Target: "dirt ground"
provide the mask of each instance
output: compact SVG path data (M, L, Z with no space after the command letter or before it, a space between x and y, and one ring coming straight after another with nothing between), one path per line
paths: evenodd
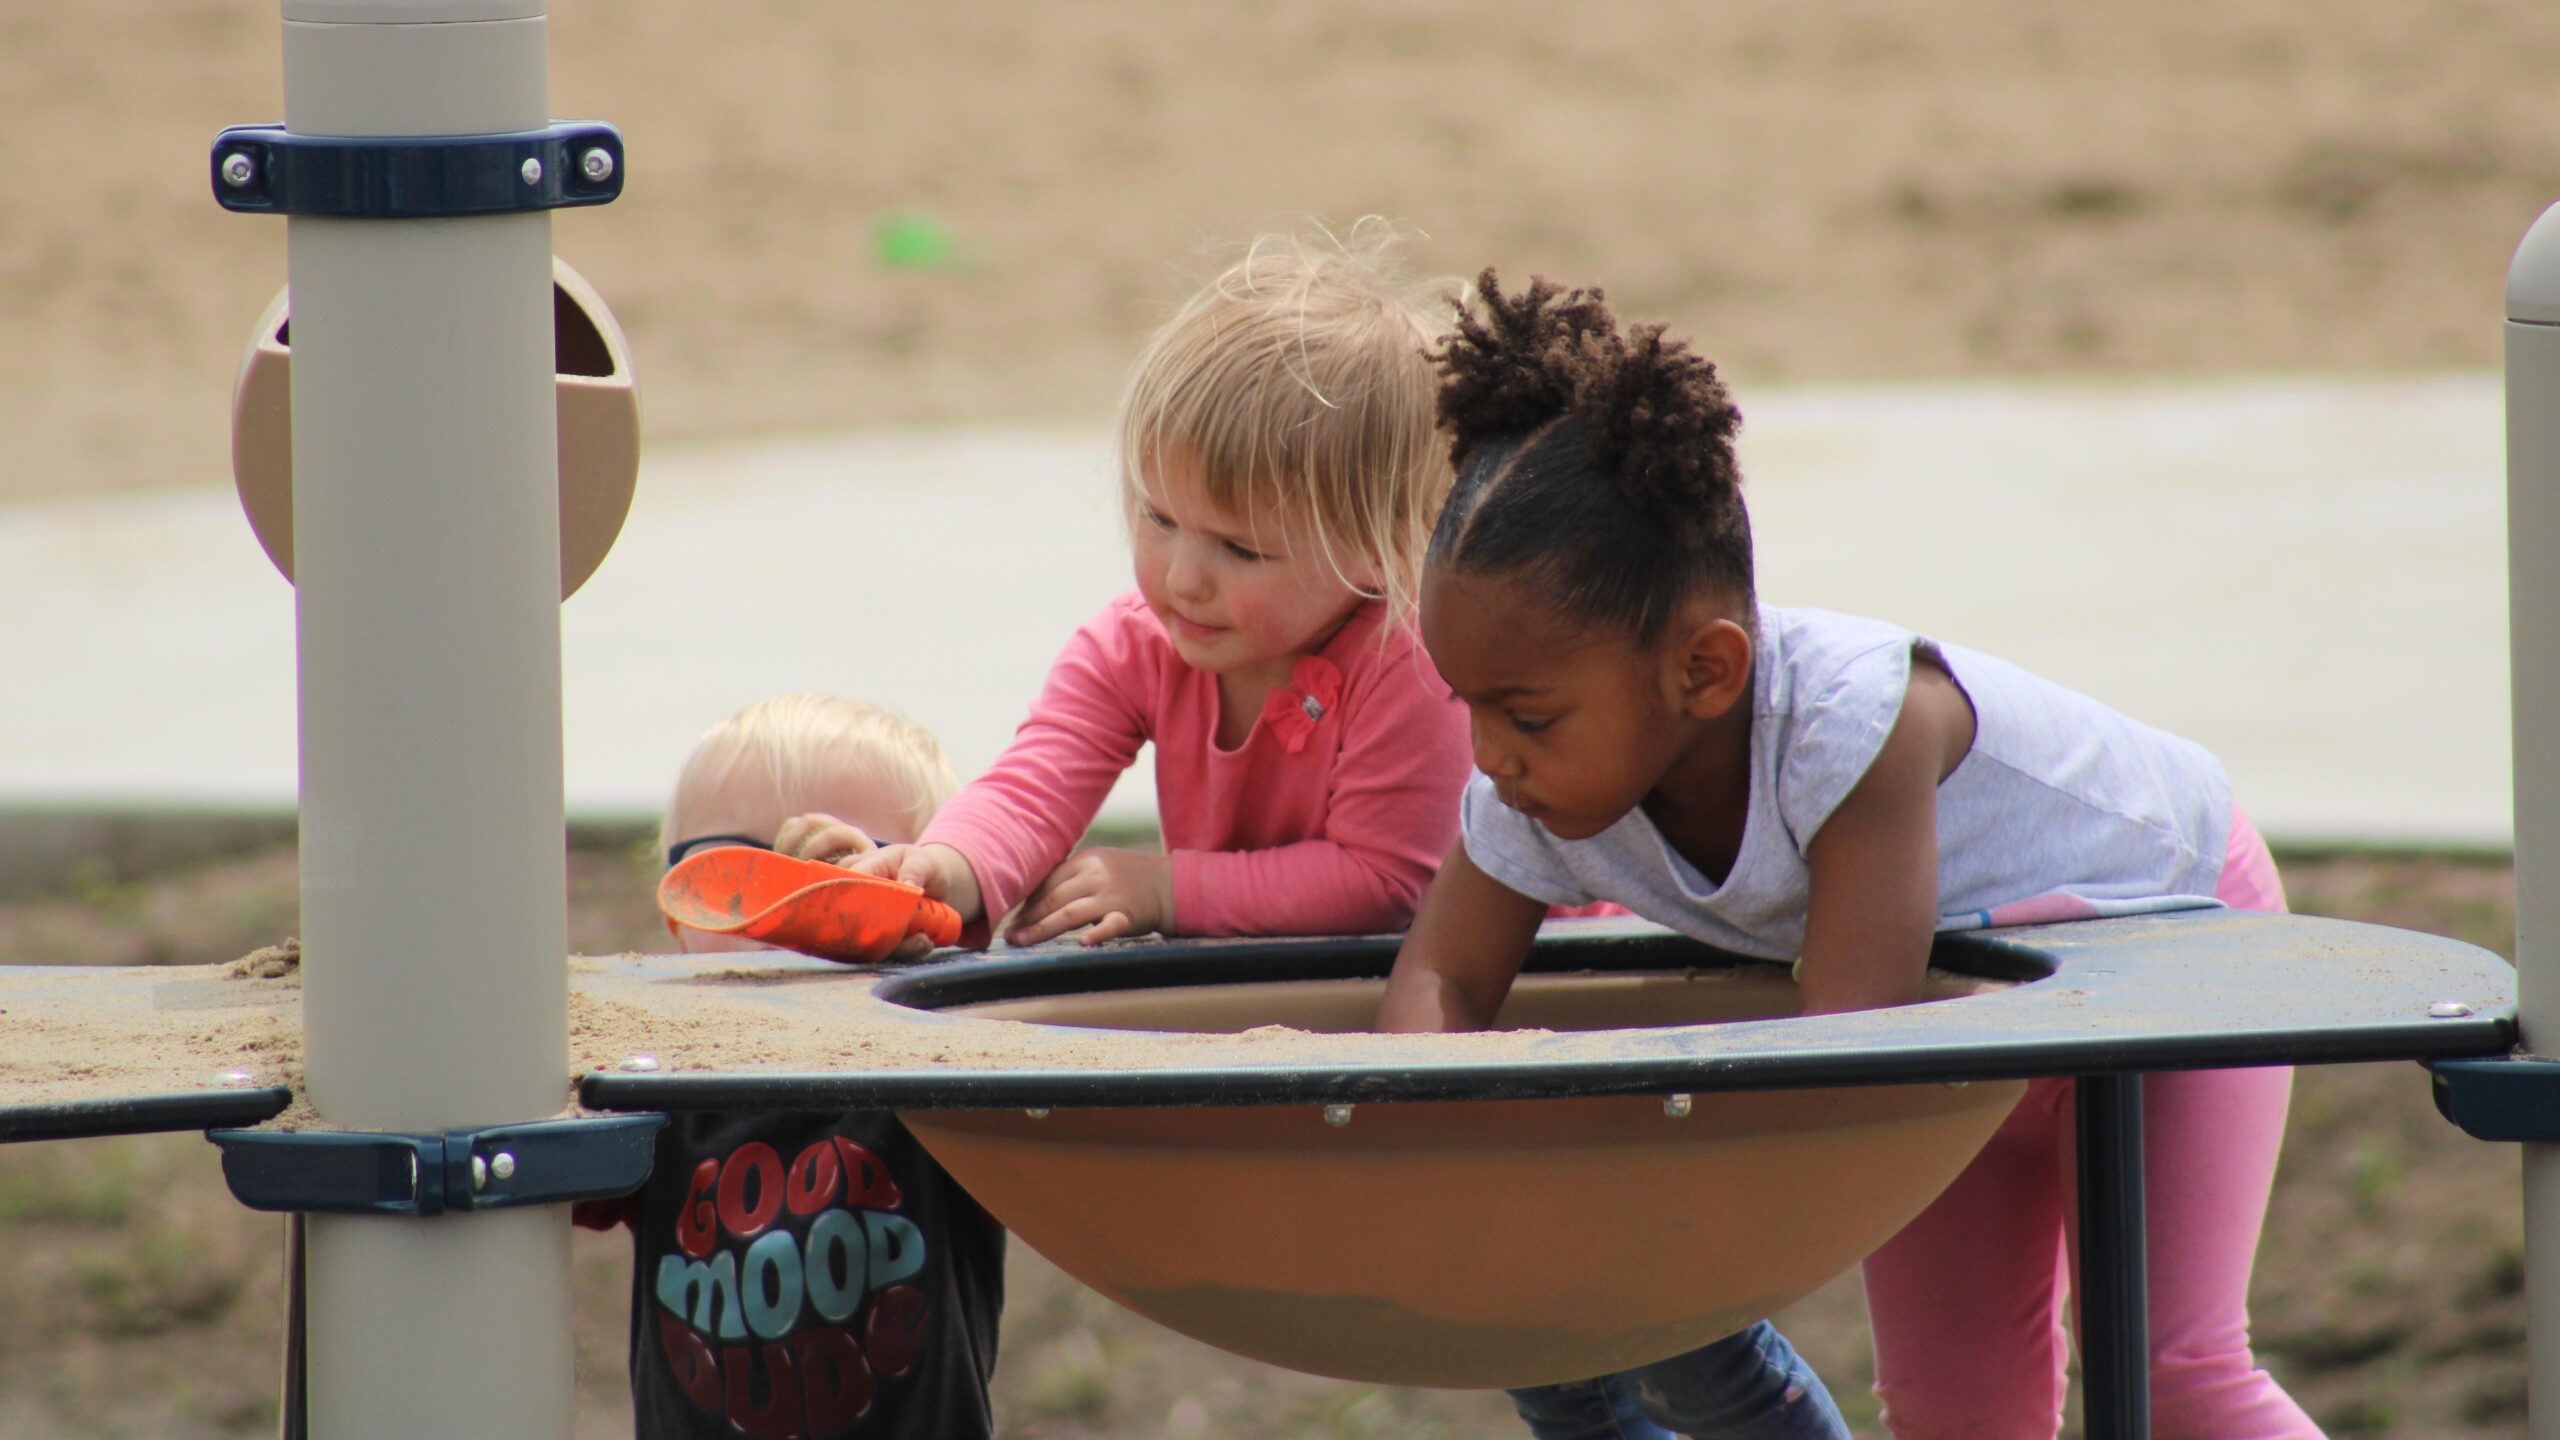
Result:
M2255 1281L2255 1333L2261 1357L2334 1437L2517 1440L2524 1436L2519 1152L2472 1141L2436 1117L2416 1066L2368 1065L2303 1070ZM278 1333L275 1221L231 1204L209 1146L187 1135L0 1148L0 1434L14 1440L223 1440L273 1433ZM1301 1437L1497 1437L1522 1433L1499 1395L1355 1386L1282 1372L1205 1348L1119 1310L1015 1245L996 1396L1003 1433L1018 1440L1291 1440ZM0 961L78 964L196 964L232 958L294 931L295 869L290 850L271 850L126 883L97 880L64 897L0 902ZM2511 954L2513 884L2505 862L2437 857L2292 856L2284 864L2297 908L2444 933ZM580 1440L621 1440L629 1434L622 1371L629 1260L615 1238L578 1236ZM635 845L573 856L572 943L594 953L653 945L650 857ZM1854 1277L1846 1277L1779 1317L1867 1435L1875 1431L1863 1310Z
M1201 246L1300 219L1384 214L1413 229L1422 270L1466 274L1487 263L1608 285L1628 311L1673 319L1750 392L1769 381L2110 372L2425 370L2495 363L2500 276L2523 229L2560 187L2560 36L2544 0L2173 0L2137 7L2025 7L1994 1L1555 6L1520 0L1022 6L990 0L912 6L872 0L554 0L554 112L614 121L630 142L626 199L557 220L558 249L600 286L630 331L652 439L926 422L1083 418L1106 413L1136 338L1202 268ZM224 214L209 198L206 152L217 129L281 114L276 0L91 0L79 5L0 4L0 114L14 157L0 232L0 498L222 482L229 380L250 326L284 277L282 222Z
M616 122L631 145L627 199L557 220L558 248L607 295L632 338L652 441L835 427L1100 417L1138 335L1206 266L1203 246L1273 226L1382 213L1413 230L1416 268L1455 275L1488 264L1607 284L1626 311L1675 320L1750 393L1758 383L1992 375L2425 370L2495 364L2499 279L2520 233L2560 187L2560 40L2546 0L2170 0L2150 6L2031 8L1985 0L1571 7L1512 0L1039 6L863 0L554 0L553 109ZM284 277L281 223L223 214L208 197L205 154L216 129L281 113L275 0L91 0L79 5L0 4L0 127L13 160L0 214L0 501L225 482L228 384L249 327ZM2515 1151L2472 1143L2436 1119L2412 1067L2306 1071L2256 1286L2261 1350L2334 1436L2521 1437L2521 1276ZM201 1140L170 1137L0 1149L0 1436L218 1437L272 1431L276 1310L272 1222L232 1206ZM1028 1438L1515 1435L1500 1398L1337 1385L1232 1361L1120 1313L1017 1248L999 1394L1007 1434ZM229 958L293 930L292 858L276 851L0 907L0 962L183 963ZM2302 907L2453 932L2504 949L2512 899L2502 863L2297 857L2290 874ZM613 1242L581 1237L583 1437L619 1436L623 1275ZM626 854L584 854L574 872L582 948L645 944L645 864ZM1845 1280L1783 1317L1853 1410L1864 1405L1864 1322Z

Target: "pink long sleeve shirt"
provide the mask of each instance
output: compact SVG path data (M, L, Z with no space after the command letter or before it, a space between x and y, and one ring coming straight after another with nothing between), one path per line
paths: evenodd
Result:
M1122 770L1152 741L1162 835L1174 869L1171 933L1194 935L1346 934L1402 929L1456 836L1457 800L1472 769L1465 712L1409 631L1382 636L1383 607L1364 604L1318 654L1299 659L1290 683L1275 691L1240 747L1224 751L1216 743L1221 701L1217 677L1182 662L1160 623L1134 590L1114 600L1066 644L1029 716L996 764L947 803L919 839L959 850L976 874L989 924L1005 915L1072 851Z

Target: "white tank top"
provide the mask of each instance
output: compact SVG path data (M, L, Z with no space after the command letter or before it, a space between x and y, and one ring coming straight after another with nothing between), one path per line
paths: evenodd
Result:
M1558 906L1612 900L1649 919L1737 954L1785 961L1801 954L1808 889L1807 846L1875 760L1899 716L1915 650L1941 663L1969 698L1977 721L1973 747L1937 790L1938 928L1952 930L2212 905L2229 843L2232 807L2226 774L2210 752L1985 654L1936 643L1889 624L1819 611L1765 606L1759 610L1747 822L1741 848L1723 884L1712 884L1670 846L1640 808L1586 841L1561 841L1501 802L1485 776L1474 776L1461 803L1466 852L1485 873L1521 894Z

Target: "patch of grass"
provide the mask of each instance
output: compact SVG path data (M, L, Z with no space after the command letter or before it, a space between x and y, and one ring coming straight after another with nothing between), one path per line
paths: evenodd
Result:
M105 1228L123 1225L131 1217L143 1183L135 1145L114 1141L75 1146L66 1145L13 1147L0 1151L0 1224Z
M1112 1394L1110 1368L1104 1347L1093 1330L1080 1327L1067 1332L1025 1358L1028 1378L1018 1394L1029 1419L1059 1421L1097 1421L1110 1409Z
M101 1249L82 1256L74 1264L73 1279L85 1306L84 1327L90 1334L111 1338L150 1335L211 1322L227 1312L245 1287L245 1277L236 1268L219 1262L188 1234L170 1227L147 1230L122 1249Z
M119 881L112 865L103 857L90 856L76 863L67 879L66 890L76 903L103 918L119 922L129 922L139 917L147 891L142 884Z
M214 1417L215 1423L226 1431L237 1434L271 1434L276 1430L280 1399L274 1394L261 1392L244 1396Z
M2315 1371L2340 1370L2361 1366L2398 1351L2411 1337L2413 1326L2405 1321L2388 1321L2364 1327L2328 1326L2310 1327L2265 1340L2264 1349L2281 1356L2300 1369Z
M2430 1361L2440 1361L2475 1355L2522 1355L2526 1337L2521 1320L2504 1317L2492 1318L2457 1328L2450 1334L2424 1348L2423 1358Z
M2350 1266L2341 1278L2340 1287L2347 1295L2366 1298L2389 1293L2398 1282L2386 1266L2372 1259L2364 1259Z
M2472 1388L2461 1400L2458 1412L2466 1422L2481 1425L2522 1422L2526 1416L2526 1387L2522 1377L2488 1382Z
M2465 1288L2461 1297L2466 1304L2482 1304L2521 1295L2524 1289L2526 1276L2524 1251L2519 1241L2503 1241Z
M2042 186L2035 199L2042 212L2059 218L2104 220L2126 217L2146 207L2147 198L2138 186L2116 177L2084 176L2060 179Z
M2369 1221L2380 1220L2387 1209L2389 1200L2407 1174L2406 1160L2397 1146L2377 1137L2357 1144L2351 1153L2347 1177L2350 1192L2360 1216Z
M2318 1418L2322 1427L2333 1437L2389 1435L2400 1414L2397 1405L2386 1397L2360 1396Z

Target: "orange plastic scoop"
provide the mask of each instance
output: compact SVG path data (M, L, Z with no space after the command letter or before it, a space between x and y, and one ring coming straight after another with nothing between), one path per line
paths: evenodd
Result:
M857 962L881 960L910 935L924 935L937 947L957 943L962 926L956 911L913 886L848 871L835 865L743 846L725 846L692 854L667 872L658 886L658 902L670 925L742 937L830 959Z

